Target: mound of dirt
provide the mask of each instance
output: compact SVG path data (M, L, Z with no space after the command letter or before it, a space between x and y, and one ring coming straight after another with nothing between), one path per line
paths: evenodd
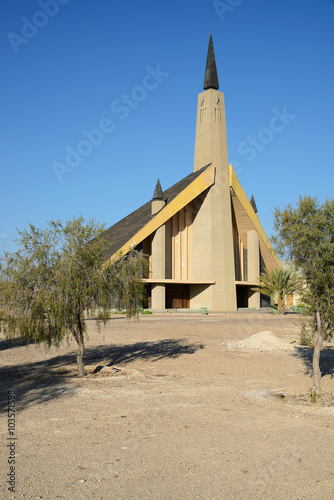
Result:
M86 377L100 378L113 377L126 377L131 379L138 378L145 378L144 374L137 370L131 369L121 369L113 367L100 365L98 366L85 366L86 372Z
M293 346L285 341L275 336L272 332L268 331L263 331L253 335L250 337L238 342L233 344L229 343L229 348L251 349L265 351L285 351L292 350Z

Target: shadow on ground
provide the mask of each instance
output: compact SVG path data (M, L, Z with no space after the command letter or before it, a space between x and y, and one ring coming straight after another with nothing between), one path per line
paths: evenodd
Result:
M320 368L322 376L328 375L334 378L334 347L326 347L322 349L320 356ZM312 363L313 357L313 353L314 349L305 347L296 347L293 355L301 358L304 364L305 369L305 373L308 375L312 374L313 370Z
M86 348L85 364L93 364L99 361L104 360L110 367L114 364L126 364L137 360L154 362L168 358L176 358L185 354L193 354L200 349L204 349L204 345L199 343L190 343L183 339L166 339L158 341L148 341L125 345L98 346L93 348Z
M14 348L24 346L31 345L35 345L34 342L29 342L28 340L22 339L23 340L19 339L13 338L15 339L1 339L0 342L0 352L3 351Z
M20 410L31 404L40 404L58 398L69 397L77 392L76 384L69 380L68 372L60 370L64 367L76 368L76 351L70 353L53 357L44 361L23 363L19 365L3 367L0 368L0 390L2 394L0 405L0 410L6 407L6 391L14 389L17 393L17 404ZM102 345L86 348L84 361L86 365L104 365L111 366L116 364L123 366L138 360L150 362L154 362L164 359L175 358L188 354L193 354L206 346L200 343L190 343L185 339L163 339L165 340L141 342L126 345L120 344ZM8 341L1 341L1 350L15 347L12 343L7 347L3 344ZM25 344L16 344L17 348Z

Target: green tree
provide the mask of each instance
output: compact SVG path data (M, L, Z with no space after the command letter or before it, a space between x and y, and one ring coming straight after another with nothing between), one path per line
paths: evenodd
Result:
M267 296L271 297L272 301L278 306L278 313L285 314L286 304L286 298L287 294L295 292L299 286L299 278L290 270L285 270L281 268L274 268L269 271L266 271L261 274L258 281L259 286L256 290Z
M141 280L146 268L146 260L142 253L133 251L124 256L120 256L112 262L105 259L106 240L102 237L104 227L93 220L86 222L80 217L67 222L64 226L59 222L50 221L46 230L41 230L31 225L28 231L19 232L19 250L13 254L5 253L1 261L0 274L0 303L2 311L2 321L5 325L9 337L17 336L28 340L58 346L62 340L72 335L78 345L77 357L78 377L84 376L84 334L86 330L85 315L97 312L97 320L99 328L101 321L106 322L109 316L112 300L116 300L126 308L128 317L134 315L143 295L143 284Z
M307 311L311 318L311 326L317 337L313 355L313 384L312 396L313 402L321 398L321 385L320 354L324 339L328 340L333 336L334 328L334 200L328 200L320 206L316 198L307 197L300 197L295 209L290 205L283 209L276 208L274 214L274 226L276 233L273 242L279 254L288 256L300 273L304 281L303 300L307 307Z

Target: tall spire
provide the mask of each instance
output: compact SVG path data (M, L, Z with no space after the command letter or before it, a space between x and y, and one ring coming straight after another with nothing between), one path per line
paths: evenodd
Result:
M164 207L165 203L161 186L159 178L158 178L153 196L153 198L151 202L151 215L155 215L156 214Z
M153 200L163 200L163 193L160 182L159 178L158 178L155 189L153 196Z
M206 66L204 84L204 91L211 88L217 90L219 89L218 77L217 72L215 57L212 36L211 31L210 34L208 50Z
M252 194L251 198L250 203L255 213L258 213L258 211L255 201L253 194Z

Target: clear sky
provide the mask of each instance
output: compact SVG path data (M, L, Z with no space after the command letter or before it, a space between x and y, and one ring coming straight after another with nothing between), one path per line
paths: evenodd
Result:
M209 34L212 29L220 87L225 95L229 162L233 163L246 194L255 197L261 222L268 235L272 234L273 207L295 203L300 195L318 196L319 202L333 197L334 133L334 0L204 0L163 2L130 0L123 2L107 0L2 0L0 4L2 77L0 82L1 98L1 197L0 250L15 251L16 229L28 228L28 222L43 228L50 219L67 220L82 214L85 219L95 218L107 228L152 198L157 178L165 189L193 171L197 94L202 91Z

